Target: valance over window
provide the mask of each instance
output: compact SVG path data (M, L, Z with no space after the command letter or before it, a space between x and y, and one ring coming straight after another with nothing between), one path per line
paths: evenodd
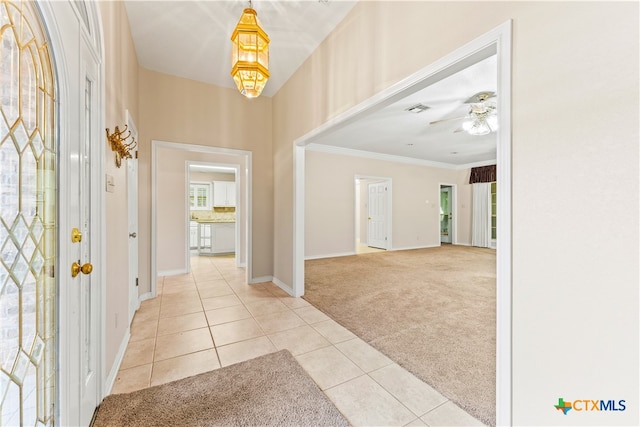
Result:
M469 184L495 182L496 180L496 165L488 165L490 166L476 167L472 167L470 175Z

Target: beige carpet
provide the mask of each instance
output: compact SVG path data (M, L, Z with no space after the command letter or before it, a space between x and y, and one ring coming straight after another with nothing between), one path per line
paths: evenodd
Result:
M495 250L447 245L438 248L366 254L328 259L311 260L305 262L305 299L322 311L456 403L472 415L487 424L495 426L495 398L496 292Z
M346 420L287 350L282 351L184 379L126 394L108 396L99 407L94 426L101 427L197 426L349 426Z

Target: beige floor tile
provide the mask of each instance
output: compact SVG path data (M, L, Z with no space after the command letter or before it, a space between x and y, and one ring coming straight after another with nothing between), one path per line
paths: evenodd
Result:
M274 298L272 299L267 299L245 304L246 308L250 311L253 316L261 316L275 313L285 311L289 311L288 307L276 299Z
M142 308L142 307L135 312L133 321L157 321L160 313L160 305L154 305L153 307Z
M127 369L121 369L118 373L110 394L128 393L149 387L152 368L152 363L147 364Z
M227 285L224 281L217 282L206 282L208 285L198 286L200 298L205 299L224 296L229 295L233 295L234 293L231 287Z
M284 311L276 313L262 316L255 316L255 319L266 334L271 334L282 331L305 325L304 321L292 311Z
M155 338L150 338L132 342L129 342L121 364L120 369L126 369L147 364L152 363L154 356Z
M432 410L448 400L428 385L395 363L369 373L370 376L416 415L421 416Z
M202 302L198 300L199 301L195 301L172 303L163 303L160 313L160 318L167 317L173 317L181 315L203 311Z
M189 283L183 283L165 284L163 288L163 295L165 296L170 295L190 293L196 292L197 289L194 281Z
M316 323L311 326L315 329L332 343L334 344L356 338L354 334L331 319L323 322Z
M203 311L198 312L172 317L166 317L160 318L158 326L158 336L173 334L175 333L208 327L207 319Z
M289 296L287 297L283 297L279 298L279 300L290 308L293 309L311 306L307 301L301 298L297 298Z
M147 319L138 319L134 317L131 327L131 333L130 342L135 341L139 341L144 339L155 338L157 331L158 324L158 320L156 317Z
M228 307L207 311L206 314L207 319L210 326L231 322L244 319L251 318L251 313L246 309L244 305L238 305L234 306Z
M277 297L265 290L260 289L242 288L240 289L231 285L235 292L237 296L241 299L244 304L249 304L264 301L268 301L277 300Z
M238 297L234 295L228 295L224 296L210 298L202 299L202 303L205 311L213 310L215 309L233 306L242 304Z
M147 299L141 302L138 311L142 310L142 311L155 308L155 309L159 309L161 302L161 298L153 298Z
M268 336L278 350L284 349L288 349L293 355L297 355L305 353L324 347L332 345L323 337L307 324L303 326L276 333Z
M420 418L429 426L435 427L454 426L466 427L469 426L483 426L485 425L467 413L452 402L448 401Z
M265 289L267 290L275 296L281 298L291 297L290 296L290 294L272 282L270 282L265 285Z
M216 369L220 367L216 349L211 349L159 361L154 363L151 378L151 386L162 384Z
M275 347L268 338L263 336L249 340L231 344L217 348L222 367L227 366L277 351Z
M316 308L312 306L297 308L293 311L309 324L318 323L323 321L330 320L330 318L322 312Z
M201 298L195 286L188 290L184 290L177 292L164 292L162 299L162 306L166 305L168 302L173 303L178 303L198 301Z
M324 391L340 411L354 427L363 426L402 426L414 420L416 416L401 404L390 394L368 376L365 375Z
M393 363L394 362L358 337L354 339L342 342L335 345L337 348L365 372L370 372Z
M365 373L334 347L330 346L296 356L296 358L300 364L314 380L323 391L329 388L345 382L364 374Z
M213 342L208 328L204 328L194 330L181 332L174 334L161 336L157 337L155 357L154 361L163 360L182 355L213 348Z
M255 320L251 318L217 325L211 327L211 331L214 339L215 346L218 347L240 341L242 341L257 337L264 336L265 334Z
M201 282L217 280L224 280L223 276L219 272L215 267L210 267L212 268L200 270L194 270L193 274L196 282Z
M164 287L163 291L166 291L167 287L173 285L187 283L193 283L194 281L193 276L190 274L181 274L183 275L166 276L164 277L164 281L163 283Z
M418 418L405 425L405 427L428 427L426 423L419 418Z

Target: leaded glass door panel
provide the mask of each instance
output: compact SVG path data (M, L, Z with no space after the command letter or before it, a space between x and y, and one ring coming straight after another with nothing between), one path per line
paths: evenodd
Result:
M39 17L32 2L15 2L2 0L0 5L0 224L0 396L2 403L0 426L19 425L29 426L53 424L56 382L56 282L54 268L56 264L56 177L55 100L54 79L49 49Z

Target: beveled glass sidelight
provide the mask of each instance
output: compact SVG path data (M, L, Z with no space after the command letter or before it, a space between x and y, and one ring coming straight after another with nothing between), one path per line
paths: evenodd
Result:
M54 274L56 259L56 156L58 151L56 138L55 81L49 47L35 2L0 0L0 119L0 425L49 426L54 424L57 354L56 296L57 284Z
M268 70L269 64L269 37L260 26L256 11L251 8L246 8L232 34L231 39L233 43L232 48L232 67L231 74L240 93L249 98L254 98L259 96L264 88L270 75Z

